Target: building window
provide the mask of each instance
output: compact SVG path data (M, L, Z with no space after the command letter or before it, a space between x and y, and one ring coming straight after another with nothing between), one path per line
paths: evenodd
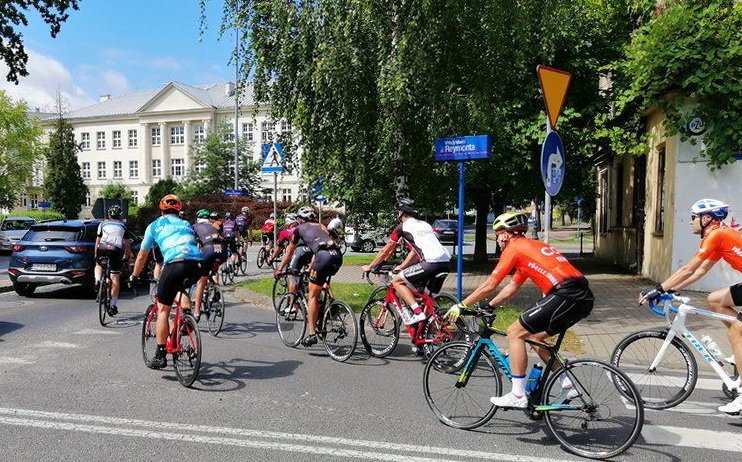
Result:
M28 207L28 202L29 202L27 194L23 193L25 194L21 194L20 199L20 203L22 207Z
M104 162L98 162L97 165L97 177L98 179L102 179L106 178L106 162L102 161Z
M666 150L664 145L658 149L657 179L655 183L658 185L658 190L656 196L655 212L654 229L654 233L661 236L664 232L664 210L665 188L665 166Z
M90 179L91 175L90 162L82 162L81 167L81 175L83 179Z
M171 144L176 145L180 145L184 144L185 134L184 128L181 124L181 126L175 126L170 128L170 140Z
M205 170L206 164L204 161L197 161L195 165L195 172L200 174L201 173Z
M275 126L273 122L267 121L263 121L261 124L261 142L264 143L272 142L274 138L274 132Z
M228 124L227 123L226 128L224 135L224 141L227 142L234 142L235 137L234 134L234 127L232 124Z
M113 178L119 179L122 178L122 161L113 161Z
M615 206L615 226L619 227L623 225L623 217L624 209L623 211L624 201L623 203L624 195L624 166L621 162L616 169L616 183Z
M96 135L96 143L97 141L96 148L99 150L106 149L105 132L97 132Z
M155 127L151 129L151 144L154 146L159 146L161 143L161 132L159 127Z
M85 205L86 207L90 207L92 201L90 192L89 191L86 193L85 200Z
M290 202L292 201L291 190L292 189L282 189L282 198L283 202Z
M115 149L119 149L122 147L121 138L121 131L117 130L116 130L112 132L112 147Z
M291 124L287 121L283 120L281 122L281 132L284 133L290 132L292 127L291 128Z
M194 126L194 141L197 142L203 142L205 138L205 129L203 125L198 125Z
M130 148L134 148L138 146L138 131L135 129L132 129L128 130L128 147Z
M36 209L38 206L39 199L38 194L34 194L31 198L30 203L30 208L32 209Z
M242 134L243 140L250 141L254 141L254 127L253 123L243 123L242 126Z
M184 159L180 158L175 158L171 160L171 175L176 178L182 177L184 173Z
M135 161L129 161L129 178L138 178L138 161L134 160Z
M81 134L80 149L83 150L89 150L90 148L90 133L88 132L82 132Z
M608 229L608 216L609 192L608 173L606 169L599 172L598 186L599 184L599 220L598 225L600 234L605 234Z
M134 205L138 205L138 192L137 190L133 190L131 194L131 203Z
M161 160L157 159L153 159L152 162L152 176L155 177L160 177L161 175Z

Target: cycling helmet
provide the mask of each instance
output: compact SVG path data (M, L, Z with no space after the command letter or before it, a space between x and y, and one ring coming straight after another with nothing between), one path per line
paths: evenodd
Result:
M108 215L113 218L118 218L122 215L123 211L119 205L114 205L108 208Z
M296 221L297 217L295 214L287 214L285 218L285 223L288 225L293 223Z
M327 226L328 231L333 231L342 229L343 226L341 220L337 219L334 219L329 222L328 227Z
M241 208L241 212L247 214L245 213L249 213L250 210L249 207L245 206Z
M497 232L500 231L506 231L512 233L525 233L528 229L528 217L526 213L522 212L507 212L498 216L494 221L492 225L493 230Z
M415 201L409 198L403 197L402 198L398 198L395 207L396 210L402 212L407 215L417 215L418 211L415 207Z
M718 200L714 199L705 198L694 203L691 208L691 213L700 216L706 214L713 215L716 219L724 220L727 216L729 212L729 205Z
M297 211L296 216L301 219L308 221L310 221L314 220L316 216L314 211L311 207L305 206L303 206Z
M225 214L225 218L228 219L232 218L232 214L230 212L226 212Z
M276 218L276 214L273 212L271 212L269 216L270 218L274 219Z
M202 209L197 212L197 218L201 219L209 217L210 213L207 209Z
M219 215L216 211L212 211L209 215L209 218L213 220L214 220L218 219Z
M159 203L159 207L161 211L173 211L178 212L183 209L183 204L179 197L173 194L168 194L161 199Z

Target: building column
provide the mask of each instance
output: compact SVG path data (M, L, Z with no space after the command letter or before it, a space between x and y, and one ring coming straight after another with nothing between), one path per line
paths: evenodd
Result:
M191 121L187 120L183 122L184 128L184 161L185 175L186 179L190 174L192 165L193 158L190 150L192 143L192 136Z
M148 187L152 185L152 145L151 140L150 125L146 123L141 123L140 126L143 133L142 148L140 158L140 176L141 182Z
M168 125L164 122L160 122L159 124L161 136L162 164L162 179L171 178L171 164L170 141L170 135L168 131Z

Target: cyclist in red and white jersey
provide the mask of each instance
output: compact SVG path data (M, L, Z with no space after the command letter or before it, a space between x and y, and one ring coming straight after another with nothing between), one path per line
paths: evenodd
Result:
M273 244L274 238L275 218L275 214L271 213L268 219L266 220L261 228L262 236L262 242L265 247L269 242Z

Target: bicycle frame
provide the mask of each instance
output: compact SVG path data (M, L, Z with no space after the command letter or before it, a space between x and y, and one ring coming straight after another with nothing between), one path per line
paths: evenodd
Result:
M736 317L722 314L689 305L689 298L667 293L661 297L661 307L650 302L649 307L655 314L665 317L669 324L668 333L664 342L650 366L649 370L654 371L662 360L670 344L676 336L688 346L692 346L711 367L730 390L737 387L736 381L731 378L702 342L698 341L685 325L687 314L693 314L725 321L733 322L738 321ZM672 301L681 302L678 306L672 305ZM675 314L675 318L671 318L671 314Z
M415 345L419 345L427 343L434 343L434 339L426 339L422 337L423 330L425 326L425 322L419 322L415 324L406 325L407 330ZM435 316L435 303L432 297L424 293L419 292L413 289L410 289L414 297L422 300L423 309L426 317ZM402 307L402 303L399 298L394 287L391 284L387 289L387 293L384 299L384 307L394 307L391 309L397 309L397 307Z

